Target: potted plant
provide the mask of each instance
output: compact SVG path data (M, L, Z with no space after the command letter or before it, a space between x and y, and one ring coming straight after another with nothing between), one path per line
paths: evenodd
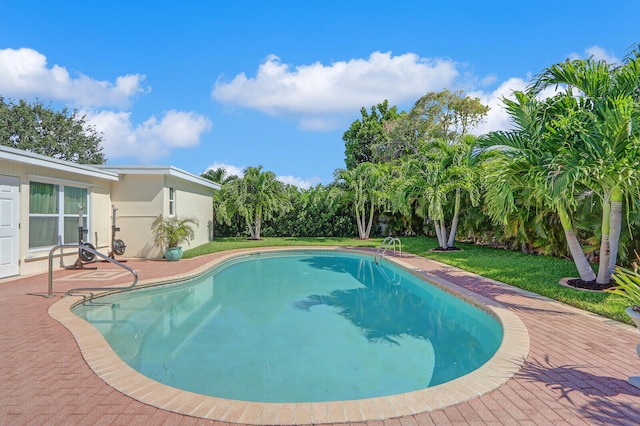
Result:
M636 326L640 329L640 275L638 272L623 268L617 268L615 273L613 275L616 285L608 290L611 292L620 295L632 302L632 306L628 307L625 312L632 318Z
M638 272L638 264L640 261L640 255L636 252L635 254L638 261L633 263L633 270L618 267L613 275L616 285L608 290L613 293L621 296L629 300L632 304L625 312L630 316L639 330L640 330L640 275Z
M640 331L640 275L638 272L638 263L634 263L633 270L618 267L613 275L616 285L607 291L620 295L631 301L632 306L628 307L625 312L630 316ZM630 376L628 382L635 387L640 388L640 375L638 376ZM640 358L640 343L635 350ZM636 251L636 257L640 263L640 257Z
M198 226L196 218L182 217L164 217L161 213L153 222L151 228L154 233L157 243L164 248L164 257L170 261L178 261L183 255L181 244L185 242L189 244L195 235L193 225Z

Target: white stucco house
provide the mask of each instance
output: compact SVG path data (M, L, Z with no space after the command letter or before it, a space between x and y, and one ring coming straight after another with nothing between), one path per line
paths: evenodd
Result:
M77 164L6 147L0 145L0 278L44 272L48 270L48 256L51 248L60 243L67 244L77 243L81 211L84 228L89 229L83 241L92 243L98 251L108 255L111 247L114 207L116 212L117 237L126 243L125 257L162 258L162 248L155 243L150 225L158 215L193 217L199 222L190 248L209 242L213 217L212 194L220 185L172 166L98 166ZM78 252L66 250L71 265Z

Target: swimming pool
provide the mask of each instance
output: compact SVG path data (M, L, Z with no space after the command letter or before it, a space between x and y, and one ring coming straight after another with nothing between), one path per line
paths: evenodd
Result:
M494 317L423 281L409 271L385 261L376 266L371 256L344 252L311 250L270 252L230 259L196 280L104 297L75 308L74 312L94 325L104 336L118 356L136 370L155 381L195 393L233 400L295 403L363 399L405 393L445 383L479 368L494 355L503 338L502 326Z

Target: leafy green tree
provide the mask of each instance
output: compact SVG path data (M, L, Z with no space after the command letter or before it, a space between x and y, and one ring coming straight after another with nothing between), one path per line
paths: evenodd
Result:
M463 200L462 196L465 192L472 204L477 205L479 197L479 183L471 159L474 138L467 133L484 118L488 110L478 99L466 96L460 91L452 92L445 90L441 92L430 92L419 99L409 113L400 115L389 128L390 136L386 143L377 147L377 151L390 160L400 160L404 163L402 180L407 202L415 204L417 216L433 221L440 248L453 248ZM393 196L397 207L398 196ZM447 223L452 227L447 231Z
M440 248L445 249L453 248L461 209L462 194L465 192L474 206L478 204L480 191L479 184L475 171L471 164L471 156L474 138L467 138L457 143L453 144L441 140L432 142L427 151L420 156L415 156L403 164L402 190L406 195L407 199L416 206L416 212L419 216L432 221ZM449 232L446 223L450 223Z
M343 140L345 143L345 162L347 170L353 169L359 164L365 162L375 162L376 160L373 148L378 145L383 144L387 141L389 135L386 129L387 124L398 117L397 106L389 107L389 103L386 99L383 103L371 107L370 115L364 107L361 108L361 119L354 121L349 128L343 135Z
M389 168L385 165L364 162L359 164L353 169L342 169L336 171L336 179L337 183L333 190L332 197L350 205L355 216L358 229L359 238L367 240L370 236L375 214L388 203L388 186L390 182Z
M482 104L479 99L467 96L461 91L452 92L446 89L440 92L430 92L418 99L410 111L397 116L395 120L387 125L389 136L376 146L375 150L384 158L391 160L419 154L421 150L422 145L431 141L442 140L455 143L468 134L471 129L479 124L485 117L490 107Z
M434 146L437 154L436 160L439 158L446 167L448 183L452 188L453 196L453 208L447 248L454 248L455 240L462 207L462 196L465 192L471 204L474 207L478 205L480 196L480 184L477 170L473 165L473 161L472 157L475 141L475 137L467 136L453 144L440 142Z
M331 198L331 192L334 185L326 186L320 184L308 189L300 189L293 186L289 186L289 195L293 208L276 216L264 223L263 234L268 236L295 237L353 237L358 235L356 225L353 221L353 215L347 205Z
M270 219L277 213L288 210L291 206L287 191L282 183L276 180L275 174L269 171L263 172L261 166L256 167L249 167L245 169L243 178L235 177L224 182L220 190L214 194L214 207L217 211L216 220L220 223L230 224L236 214L243 218L252 239L260 239L263 220Z
M216 169L210 169L201 174L201 177L212 181L218 183L222 184L227 177L228 177L226 170L222 167L220 167Z
M228 177L226 170L222 167L218 167L216 170L210 169L201 174L201 178L202 177L216 183L222 184L224 180ZM211 223L211 228L212 236L216 235L215 223L217 222L216 217L216 210L214 207L213 212L213 219ZM215 203L215 196L213 199Z
M102 151L101 138L92 126L88 125L84 116L79 116L76 110L71 113L65 107L60 113L44 106L40 101L30 104L21 99L17 104L11 102L6 103L4 98L0 97L0 144L6 146L72 162L84 164L102 164L107 161Z
M638 171L640 167L640 50L636 49L619 66L591 59L570 61L552 65L539 76L532 87L532 94L536 95L549 86L560 87L561 93L557 98L563 110L546 130L547 137L560 145L559 151L550 164L554 180L562 183L558 186L584 187L588 191L593 191L600 199L602 208L600 258L597 282L604 285L609 282L617 260L623 215L623 204L638 203ZM555 197L565 197L566 193L555 191Z
M550 208L556 213L564 230L567 244L581 279L585 281L593 281L596 277L583 251L579 240L576 234L570 212L575 203L574 193L570 187L562 187L549 174L551 161L558 153L558 145L552 140L545 138L546 131L554 114L553 108L558 105L551 100L542 103L530 93L514 92L514 100L504 99L507 110L512 119L513 130L492 132L480 138L478 146L484 150L485 170L489 171L485 176L485 205L488 213L493 220L507 226L514 213L520 209L531 210ZM552 197L554 185L557 192L563 192L565 197Z
M511 132L492 132L483 139L484 146L492 146L492 174L487 177L488 210L495 218L504 217L516 209L517 203L526 208L551 208L558 216L564 230L568 246L582 280L607 284L610 280L612 264L615 264L621 231L623 203L627 205L631 213L637 210L639 169L640 165L639 93L640 81L640 56L636 50L623 65L610 65L603 61L579 60L553 65L541 74L526 93L516 93L516 101L505 101L508 111L517 127ZM600 201L601 223L599 228L600 238L600 263L597 276L587 260L575 231L575 216L577 211L594 210L585 207L593 198L594 194ZM559 85L559 94L542 102L536 99L543 89L552 85Z

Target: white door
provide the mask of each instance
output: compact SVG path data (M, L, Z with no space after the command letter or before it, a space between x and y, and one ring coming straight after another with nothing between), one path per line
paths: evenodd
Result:
M19 255L19 227L18 223L19 219L19 178L0 175L0 278L19 274L19 268L18 261Z

